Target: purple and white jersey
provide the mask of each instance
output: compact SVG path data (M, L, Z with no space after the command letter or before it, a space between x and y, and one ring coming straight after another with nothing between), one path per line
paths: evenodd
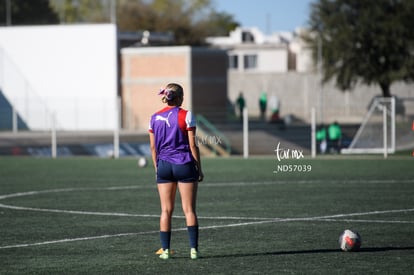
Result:
M149 132L154 134L157 157L157 162L160 159L176 164L184 164L193 161L193 159L189 145L188 135L187 131L196 129L196 122L191 112L180 108L181 107L167 107L152 115L149 126Z

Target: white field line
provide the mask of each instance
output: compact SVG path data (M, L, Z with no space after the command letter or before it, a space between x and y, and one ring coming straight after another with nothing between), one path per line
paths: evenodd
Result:
M414 211L414 208L410 209L387 210L380 211L376 211L364 212L355 213L341 214L322 216L309 217L293 218L275 218L261 221L257 221L238 223L226 225L208 226L203 228L207 229L225 227L229 227L242 226L262 224L271 223L283 222L304 221L316 221L321 220L321 221L334 218L348 217L357 216L372 215L392 213L410 212Z
M392 220L375 220L357 219L331 219L327 218L329 219L314 219L317 221L337 222L339 221L342 222L363 223L384 223L393 224L391 223L400 224L414 224L414 221L410 221Z
M80 187L76 188L71 188L53 189L43 190L14 193L10 194L0 195L0 200L17 197L28 196L43 194L54 193L68 192L85 191L100 191L105 190L109 191L120 190L141 189L147 189L151 187L149 186L140 186L136 185L138 186L131 186L109 187L96 187L84 188ZM156 189L155 185L151 188Z
M269 223L290 222L295 221L328 221L333 218L346 217L358 216L371 215L391 213L408 212L414 211L414 208L410 209L389 210L379 211L375 211L355 213L342 214L322 216L309 217L297 218L277 218L260 221L256 221L221 225L216 225L200 227L200 230L213 229L235 227L253 225ZM37 246L53 244L80 241L85 241L89 240L111 238L129 236L155 234L160 232L158 230L156 231L137 232L131 233L124 233L108 235L92 236L88 237L70 238L63 239L50 241L31 243L2 246L1 245L0 249L4 249L17 248ZM174 232L179 231L184 231L188 229L184 228L180 228L178 229L173 229ZM343 221L342 219L337 221Z
M156 187L152 185L135 185L131 186L123 186L101 187L88 187L68 188L31 191L0 195L0 200L11 198L52 193L84 191L113 191L120 190L143 189L155 189ZM150 218L159 217L159 215L149 214L140 214L122 213L106 212L84 211L53 209L28 207L16 206L4 204L0 204L0 208L4 208L16 210L36 211L40 212L61 213L85 215L111 216L128 217L139 217ZM301 184L310 184L318 182L318 180L304 180L300 181L281 181L273 182L275 181L253 182L240 182L200 184L200 186L211 187L221 187L244 186L261 185L284 184L292 183ZM233 220L268 220L272 218L254 217L207 217L199 216L198 219L210 219ZM398 182L394 180L372 180L368 181L354 180L348 180L346 181L333 181L331 182L344 183L357 183L361 182L370 183L391 183ZM410 180L398 181L399 182L414 182L414 180ZM185 218L182 216L174 216L174 218Z
M27 207L8 205L4 204L0 204L0 208L10 209L14 210L33 211L42 212L71 214L86 215L106 216L129 217L154 218L159 218L159 214L155 215L156 214L135 214L129 213L107 212L81 211L73 210L52 209ZM199 219L222 220L268 220L272 218L250 217L218 216L217 217L198 216ZM174 215L173 218L179 218L183 219L186 217L182 216Z
M309 184L320 183L321 180L316 179L314 180L280 180L274 181L252 182L239 182L217 183L199 183L199 187L221 187L244 186L267 185L290 184ZM348 180L338 180L332 179L329 183L338 184L344 184L367 183L371 183L369 184L376 183L380 184L393 183L414 183L414 179L399 180L387 179L382 179L364 180L360 179Z
M85 211L67 210L55 209L39 208L16 206L4 204L0 204L0 208L4 208L16 210L36 211L40 212L61 213L73 214L86 215L109 216L130 217L158 218L160 215L148 214L137 214L125 213L105 212ZM22 192L4 195L0 195L0 200L11 198L27 196L31 196L50 193L70 192L81 191L99 191L106 190L110 191L119 190L142 189L151 188L155 189L155 187L145 186L124 186L122 187L112 187L90 188L74 188L54 189L35 191ZM265 220L270 218L248 217L207 217L199 216L198 219L212 219L235 220ZM172 216L175 218L184 218L184 216Z
M148 232L128 233L124 233L108 235L93 236L89 237L70 238L58 240L33 243L21 244L4 246L0 247L0 249L18 248L36 246L52 244L71 242L80 241L92 240L97 239L101 239L118 237L122 237L136 235L143 235L150 234L159 233L159 231L146 231Z
M0 195L0 200L16 197L35 195L41 194L54 193L66 192L83 191L100 191L105 190L109 191L120 190L147 189L156 189L156 184L152 185L142 185L124 186L102 187L85 187L71 188L53 189L33 191L22 192L2 195ZM217 183L200 183L198 187L229 187L265 185L292 184L310 184L319 183L321 180L302 180L288 181L274 181L252 182L239 182ZM330 183L339 183L343 184L352 183L414 183L414 179L402 180L382 180L378 179L378 180L331 180Z
M217 225L201 227L199 229L211 229L244 226L258 224L298 221L332 221L336 218L390 213L407 212L414 211L414 209L403 209L395 210L375 211L356 213L342 214L323 216L295 218L270 218L248 217L198 217L201 219L239 220L253 220L255 221L221 225ZM112 187L80 188L73 188L55 189L36 191L21 192L12 194L0 195L0 200L16 197L28 196L51 193L68 192L78 191L119 190L139 189L156 188L153 186L125 186L123 187ZM63 213L89 215L116 216L135 217L159 217L159 215L102 212L80 211L52 209L48 209L25 207L0 204L0 208L5 208L17 210L24 210L46 212ZM44 245L69 242L118 237L137 235L141 235L158 233L160 231L146 231L148 232L125 233L116 234L66 239L33 243L2 246L0 249L15 248L23 247ZM210 187L219 187L253 185L260 185L281 184L294 183L305 184L319 182L317 180L313 181L293 181L265 182L252 182L203 184L203 186ZM390 180L354 181L335 181L341 183L359 182L386 183L392 183L398 181ZM172 231L179 231L186 230L186 228L180 228ZM399 181L400 182L414 182L413 180ZM184 218L181 216L173 216L176 218ZM387 221L394 224L397 221ZM372 220L367 220L367 222L372 222ZM347 221L342 219L340 221Z

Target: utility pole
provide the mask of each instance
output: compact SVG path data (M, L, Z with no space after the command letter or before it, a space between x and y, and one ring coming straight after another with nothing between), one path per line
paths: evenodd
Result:
M11 6L11 0L6 0L6 26L11 26L12 24Z
M318 38L318 74L320 78L320 92L319 96L320 104L320 114L319 123L324 123L324 99L323 74L323 70L322 51L322 35L323 34L319 33Z
M116 13L116 9L117 5L116 4L116 0L109 0L110 2L110 22L114 24L116 24L117 18Z

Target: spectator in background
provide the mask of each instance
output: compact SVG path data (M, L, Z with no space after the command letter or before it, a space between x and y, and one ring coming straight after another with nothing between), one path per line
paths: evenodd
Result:
M327 132L326 128L323 123L317 131L316 134L316 140L319 145L319 149L321 154L325 154L327 149Z
M334 122L330 124L328 128L329 147L329 151L338 153L340 151L342 135L341 127L339 125L335 120Z
M246 105L244 97L242 92L240 92L239 96L236 101L237 105L239 109L240 120L241 118L242 120L243 114L243 109L244 109Z
M280 105L278 97L274 94L272 94L271 99L270 97L269 103L271 110L271 117L270 121L273 122L279 122L280 119L279 108Z
M262 92L261 97L260 95L259 102L260 114L261 120L265 120L266 115L267 103L267 94L264 92Z

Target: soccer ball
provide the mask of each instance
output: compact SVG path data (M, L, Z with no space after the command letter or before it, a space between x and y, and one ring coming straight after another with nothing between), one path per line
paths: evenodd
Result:
M357 251L360 249L361 243L361 237L358 232L354 232L348 229L347 229L340 235L339 239L339 243L341 250L346 251Z
M138 160L137 164L139 168L143 168L147 166L147 161L145 157L140 157Z

